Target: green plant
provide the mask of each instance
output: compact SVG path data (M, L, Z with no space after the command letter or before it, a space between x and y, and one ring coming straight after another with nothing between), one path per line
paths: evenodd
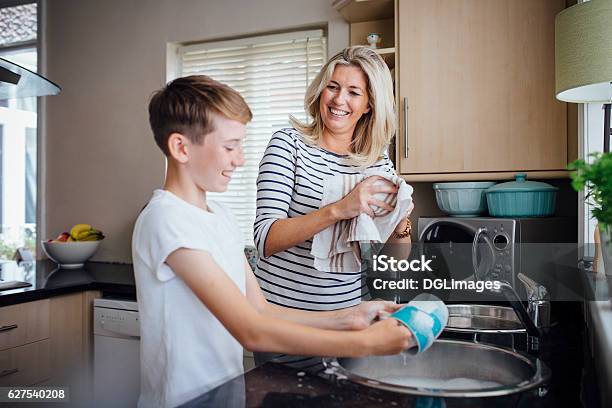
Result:
M585 200L594 207L592 213L602 227L612 228L612 153L598 153L588 155L593 158L592 164L580 159L573 162L567 167L571 170L575 171L571 173L572 183L572 187L577 191L581 191L586 187L587 193Z
M8 243L3 241L4 240L0 240L0 259L3 260L7 260L12 259L13 255L18 247L18 246L12 243Z
M33 224L28 224L24 225L18 226L10 230L0 234L0 259L12 259L17 249L21 247L24 247L29 250L32 254L36 254L36 226Z

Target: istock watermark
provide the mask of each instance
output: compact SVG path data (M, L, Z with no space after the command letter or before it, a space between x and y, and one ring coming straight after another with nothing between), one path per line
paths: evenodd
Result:
M598 252L593 246L580 246L575 243L515 243L501 248L488 241L474 245L471 238L461 243L462 236L454 236L447 242L414 242L410 244L364 244L360 246L362 289L362 299L367 300L375 298L406 302L423 292L432 293L444 301L459 302L507 302L502 286L506 284L512 287L521 300L528 300L528 292L517 276L521 273L545 288L550 301L568 301L607 300L608 287L606 280L592 270L592 262L587 263L588 255Z
M400 280L393 279L375 278L372 282L374 289L381 290L408 290L429 290L433 289L440 290L467 290L474 291L478 293L482 293L486 290L493 290L498 291L502 284L498 281L468 281L449 279L431 279L427 278L420 280L410 278L398 279Z
M428 259L423 255L418 259L409 260L407 259L397 259L392 256L382 255L373 255L373 272L384 272L388 271L395 272L418 271L425 272L423 271L433 272L432 268L428 265L432 262L432 259Z

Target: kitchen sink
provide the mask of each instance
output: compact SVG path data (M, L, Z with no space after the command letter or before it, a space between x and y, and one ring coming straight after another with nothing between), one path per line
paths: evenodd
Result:
M464 304L447 304L449 315L448 322L445 331L450 332L487 333L524 333L526 331L513 309L509 307L490 305Z
M325 358L326 374L331 374L340 379L345 379L369 387L407 394L442 397L487 397L507 395L520 392L542 385L550 379L550 370L539 360L512 350L486 344L455 340L437 340L430 349L421 354L413 355L407 353L391 356L373 356L361 358Z

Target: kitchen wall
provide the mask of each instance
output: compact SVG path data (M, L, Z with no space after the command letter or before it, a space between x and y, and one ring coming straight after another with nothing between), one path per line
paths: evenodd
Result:
M97 0L41 0L44 23L42 59L43 73L63 87L60 95L43 98L41 108L45 119L39 151L48 153L41 157L40 175L41 179L40 231L41 238L53 237L76 223L90 223L104 231L108 236L93 260L120 262L131 262L130 242L133 224L140 210L150 198L152 190L162 185L164 173L164 161L150 134L146 109L151 92L164 84L166 76L166 47L168 43L211 40L301 28L328 27L328 50L331 55L348 45L348 26L327 0L123 0L119 2L105 2ZM432 216L443 215L436 206L432 183L412 183L415 189L414 223L420 215ZM561 187L556 215L575 216L577 199L567 180L556 180L551 183Z
M202 41L301 28L328 27L328 49L330 56L348 44L348 26L327 0L205 0L124 0L115 2L95 0L43 0L41 4L44 22L42 64L44 74L63 88L60 95L47 98L43 101L42 110L45 123L40 150L47 153L41 160L41 238L53 237L76 223L89 223L105 231L107 238L93 260L131 262L130 242L133 224L140 210L150 198L152 190L162 185L164 173L164 161L150 134L146 109L151 92L165 84L166 46L169 42Z

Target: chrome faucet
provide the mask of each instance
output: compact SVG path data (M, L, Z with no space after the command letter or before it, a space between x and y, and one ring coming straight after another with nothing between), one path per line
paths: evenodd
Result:
M508 301L520 320L527 332L527 347L528 351L538 351L542 330L550 326L550 301L548 292L544 286L538 283L520 272L517 276L526 289L527 295L527 307L526 310L520 298L512 286L508 283L504 281L500 281L500 291Z
M535 326L539 328L546 328L550 327L550 314L551 308L550 297L545 286L520 273L517 276L526 289L528 305L527 311Z
M500 290L490 290L495 293L501 293L510 304L519 319L527 331L527 347L528 351L537 351L539 348L539 340L542 334L541 330L550 326L550 298L547 289L542 285L523 274L516 275L525 288L527 295L527 309L523 304L519 296L511 284L506 281L499 281L500 285ZM476 258L477 244L482 236L489 248L493 257L495 257L495 253L491 242L486 234L487 228L481 226L476 233L472 245L472 259L475 281L482 280L479 275L479 268Z

